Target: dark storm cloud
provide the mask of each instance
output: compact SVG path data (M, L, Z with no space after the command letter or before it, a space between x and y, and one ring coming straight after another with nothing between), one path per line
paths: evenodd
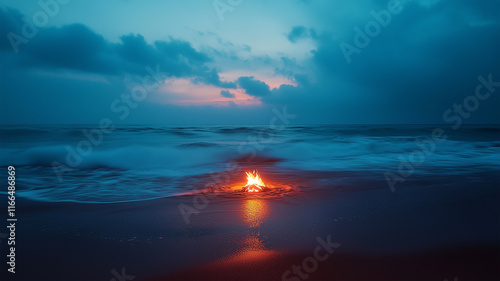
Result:
M332 108L353 106L359 114L368 120L391 123L419 122L438 123L443 122L443 112L455 103L460 103L465 97L474 93L478 76L492 74L495 81L500 81L500 1L442 1L430 6L413 1L407 4L401 14L392 16L392 20L386 28L382 27L378 35L370 39L370 44L351 55L352 62L348 63L339 45L344 42L354 45L354 31L334 36L321 35L314 38L317 49L313 51L312 62L320 69L315 75L315 84L308 83L299 76L294 79L305 87L280 87L262 101L270 103L287 103L300 104L303 110L307 104L318 110L327 104ZM471 122L498 122L499 118L494 112L499 110L500 99L497 94L481 105L481 111L471 118ZM295 34L297 38L304 38L306 27L299 29L293 28L290 34ZM358 25L362 30L368 21L360 21Z
M7 38L9 31L20 31L19 21L23 16L19 11L12 9L8 8L4 9L0 8L0 50L12 50L12 46Z
M235 98L235 95L230 92L226 90L223 90L220 92L221 96L228 98Z
M271 92L270 88L265 82L258 80L257 80L252 76L241 76L243 77L239 77L237 81L239 86L249 95L257 97L263 97L269 95Z
M195 83L201 82L207 84L217 86L223 88L233 89L236 88L236 84L232 82L222 81L218 73L215 69L210 70L212 71L208 71L204 73L194 80Z
M16 55L22 58L26 64L44 68L61 68L100 73L118 73L118 64L108 53L109 43L101 36L95 33L82 24L74 24L60 28L47 28L39 30L39 34L35 37L27 44L25 49Z
M294 74L293 76L295 83L296 81L299 86L308 86L310 81L309 80L309 76L306 74Z
M1 107L0 116L21 116L26 123L48 112L55 112L50 120L57 120L61 116L86 120L73 112L85 113L80 104L89 105L100 100L104 114L111 101L103 102L109 92L118 95L127 89L119 81L129 74L139 76L146 74L145 67L159 65L159 69L167 76L189 79L193 82L223 88L214 93L219 97L233 97L227 89L242 89L249 95L262 101L260 109L283 104L304 123L443 123L443 112L474 92L480 75L487 77L491 73L494 81L500 81L500 0L471 1L467 0L446 1L440 0L400 1L404 7L400 13L392 14L390 22L374 36L368 37L368 43L361 47L356 45L357 26L364 34L367 23L377 22L371 11L377 13L387 8L389 0L354 2L328 1L311 1L306 5L292 1L288 5L292 15L304 13L299 23L295 16L277 15L272 19L279 22L279 28L266 25L262 27L255 26L253 32L274 40L258 42L249 34L239 32L239 28L249 25L247 20L237 19L216 32L205 32L191 40L202 44L195 49L190 42L173 38L161 41L148 41L141 35L124 32L117 42L112 42L82 24L65 25L58 28L39 28L38 34L27 43L19 45L19 53L15 54L8 39L8 31L22 35L23 14L11 9L0 9L0 47L2 94L2 103L12 105ZM500 88L465 121L472 123L500 123ZM193 114L206 110L195 106L184 116L178 107L170 106L169 116L206 121L213 112L228 112L252 123L256 115L241 117L235 109L245 107L237 104L233 111L221 108L207 110L204 116ZM282 85L273 89L265 82L277 77L286 77L292 85ZM344 42L357 48L357 52L349 54L350 64L340 46ZM143 120L157 121L156 115L144 109ZM165 107L161 104L154 104L159 117ZM230 77L244 76L232 81L220 80L226 75ZM42 101L46 97L56 100L53 105ZM111 20L102 27L116 29ZM78 97L67 96L67 92L78 92ZM156 38L165 38L162 28ZM148 38L156 36L152 33L142 33ZM258 0L250 4L262 8ZM243 16L249 10L239 10ZM32 101L31 107L27 107L26 101ZM288 27L284 34L282 26Z
M112 43L82 24L73 24L60 27L38 28L34 37L27 42L18 44L19 53L15 55L11 42L17 43L16 38L12 34L23 36L23 16L18 11L10 9L0 9L0 47L4 56L11 56L17 61L16 66L33 66L41 68L55 68L103 74L131 74L144 75L148 66L154 69L158 65L162 73L168 77L186 77L201 82L225 88L235 88L233 83L221 81L217 72L205 65L212 60L206 55L194 49L189 42L171 38L167 41L156 41L149 45L141 34L131 34L120 37L121 43Z

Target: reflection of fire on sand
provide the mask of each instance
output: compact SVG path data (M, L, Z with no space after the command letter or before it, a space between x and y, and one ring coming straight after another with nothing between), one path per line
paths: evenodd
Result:
M233 254L221 258L198 269L202 276L208 280L235 280L235 278L242 280L261 280L271 272L275 273L276 269L276 259L283 258L283 253L276 250L268 249L266 240L266 236L260 233L260 228L270 214L269 211L268 201L261 199L246 199L241 206L240 219L246 224L249 229L247 233L242 237L232 241L235 243L236 249ZM255 171L252 173L247 173L248 184L244 187L244 191L254 193L268 190L259 175ZM254 272L256 267L263 272ZM290 260L283 264L290 265ZM220 272L225 272L221 276ZM279 273L284 270L278 270Z

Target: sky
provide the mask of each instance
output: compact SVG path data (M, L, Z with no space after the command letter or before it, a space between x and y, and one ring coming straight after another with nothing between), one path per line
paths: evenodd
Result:
M465 123L500 124L500 0L398 0L365 0L361 1L319 0L186 0L182 1L140 0L45 0L37 1L0 0L0 124L97 124L105 117L122 124L268 124L276 111L294 116L293 123L301 124L447 124L459 118Z

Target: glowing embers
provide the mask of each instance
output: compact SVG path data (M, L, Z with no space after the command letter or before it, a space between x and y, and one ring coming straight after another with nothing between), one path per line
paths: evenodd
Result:
M265 191L266 187L264 183L257 172L254 170L252 173L246 172L247 178L247 183L244 187L243 190L246 192L252 192L252 193Z

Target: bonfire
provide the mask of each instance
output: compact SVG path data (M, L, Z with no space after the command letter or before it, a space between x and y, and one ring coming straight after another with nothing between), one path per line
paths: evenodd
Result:
M246 192L253 192L251 193L257 192L261 192L263 191L267 188L257 172L253 171L252 173L246 172L247 178L247 184L244 186L243 190Z

